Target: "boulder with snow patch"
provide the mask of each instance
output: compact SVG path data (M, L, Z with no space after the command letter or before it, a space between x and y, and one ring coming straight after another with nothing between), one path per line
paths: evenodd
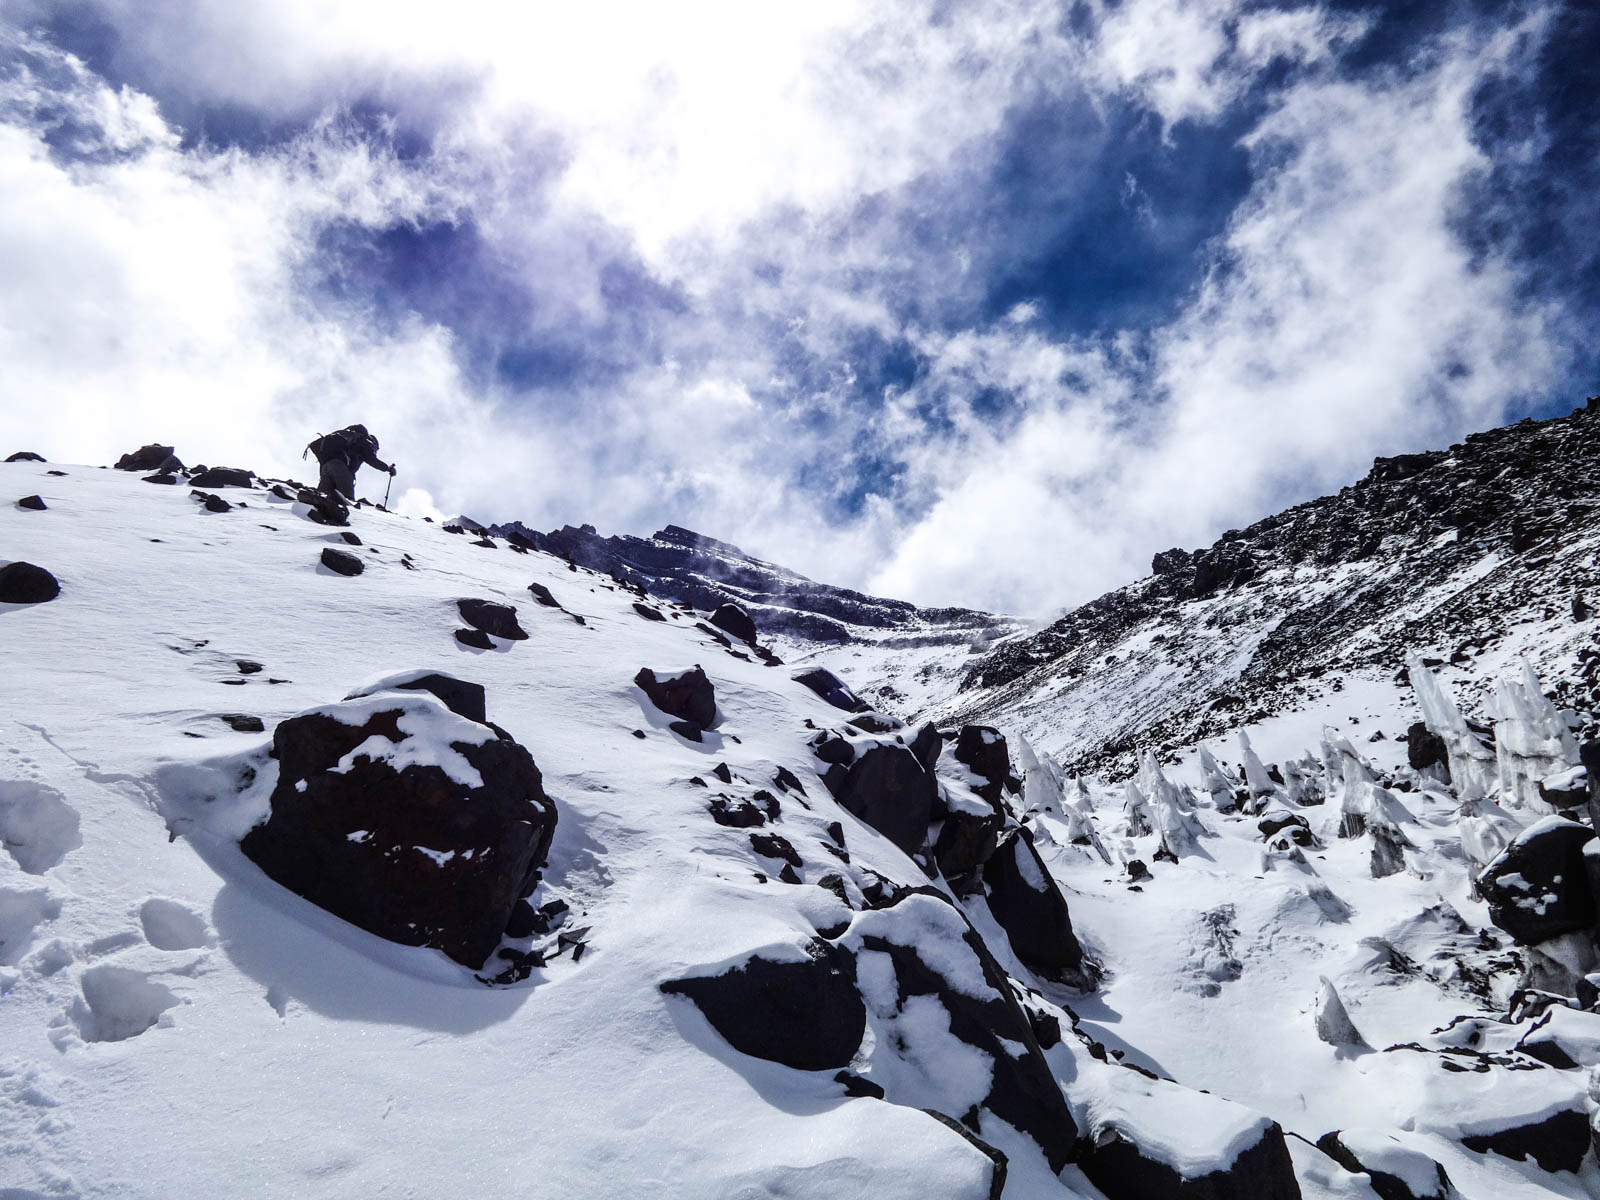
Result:
M1000 803L977 794L969 795L947 788L938 794L934 814L938 821L938 832L934 840L933 853L940 870L958 895L968 895L979 887L978 872L994 853L1008 817Z
M747 611L739 605L729 602L721 605L710 615L710 624L747 643L754 643L757 636L757 630L754 622Z
M1037 1142L1052 1170L1059 1172L1073 1157L1079 1131L1034 1030L1005 973L963 913L941 893L927 887L901 890L884 906L857 915L842 943L857 951L857 974L873 1035L866 1075L884 1087L888 1102L941 1111L983 1137L991 1114Z
M1313 845L1315 841L1306 818L1302 815L1281 808L1267 811L1257 822L1257 827L1263 840L1269 842L1281 834L1296 845L1304 847Z
M717 721L715 687L699 665L675 674L658 674L650 668L641 668L633 680L657 709L702 730L711 728Z
M1226 1100L1131 1069L1118 1067L1098 1072L1091 1091L1088 1079L1075 1086L1083 1089L1087 1124L1077 1163L1087 1178L1110 1200L1300 1200L1301 1193L1283 1131L1276 1122Z
M917 855L924 847L938 794L937 782L910 750L900 744L875 745L863 753L846 768L835 794L840 805L887 837L909 855Z
M982 876L990 910L1005 932L1014 951L1025 964L1048 976L1079 970L1084 954L1073 929L1067 903L1038 853L1029 829L1019 826L1007 831L983 868Z
M1477 886L1489 905L1491 920L1523 945L1533 945L1563 934L1592 928L1596 918L1596 906L1588 884L1583 846L1595 836L1590 827L1559 816L1548 816L1526 829L1484 869Z
M35 604L54 600L60 593L60 585L54 576L46 569L29 562L18 560L0 567L0 603L15 604Z
M1588 1113L1583 1108L1567 1107L1549 1113L1537 1114L1517 1123L1499 1122L1492 1128L1483 1128L1479 1122L1464 1132L1461 1141L1466 1148L1481 1153L1493 1153L1509 1159L1535 1162L1543 1171L1577 1173L1591 1148L1591 1138Z
M1424 770L1434 766L1442 767L1448 779L1448 750L1444 739L1429 729L1425 722L1417 721L1409 726L1406 738L1408 763L1415 770Z
M321 565L334 573L344 576L359 576L364 570L364 564L361 559L348 552L328 547L323 549L320 557Z
M741 1053L801 1070L835 1070L848 1065L860 1047L866 1024L865 1007L856 986L856 962L852 955L818 938L781 956L755 956L720 973L682 978L661 983L661 992L690 999L719 1035Z
M867 711L871 706L863 701L837 676L825 668L819 666L796 672L791 676L795 681L801 683L831 705L847 712L856 713Z
M233 487L248 488L253 486L253 473L245 469L222 467L209 467L201 470L189 478L190 487L203 488Z
M183 463L175 456L175 447L151 443L122 456L115 464L116 469L128 471L177 471L183 469Z
M433 671L411 671L392 675L347 694L345 700L354 700L388 691L424 691L438 698L453 713L479 723L488 724L486 708L486 691L482 685L463 680L443 672Z
M979 794L992 803L999 803L1003 792L1013 790L1009 749L1005 738L998 730L985 726L968 725L962 727L957 736L952 755L982 781L973 787Z
M1373 1191L1383 1200L1450 1200L1454 1193L1450 1179L1443 1166L1428 1156L1407 1146L1392 1135L1368 1130L1335 1130L1316 1140L1316 1146L1348 1171L1369 1176Z
M528 749L489 726L458 715L429 693L385 693L323 707L280 722L273 734L273 753L280 769L268 816L241 840L242 851L278 883L353 924L394 942L437 948L468 967L480 967L495 949L516 905L537 883L556 825L557 812Z
M26 462L38 462L43 463L47 461L46 459L34 452L28 451L21 451L10 454L4 461L7 463Z
M526 640L529 634L520 626L515 606L472 597L457 600L457 605L461 618L467 625L491 635L508 640Z

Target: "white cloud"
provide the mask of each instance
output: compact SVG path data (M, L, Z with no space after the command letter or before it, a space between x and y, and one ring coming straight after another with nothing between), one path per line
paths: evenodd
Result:
M924 5L717 6L555 10L467 4L443 22L435 4L100 0L156 92L302 117L372 92L397 105L436 105L435 153L412 161L326 117L288 144L252 151L185 150L149 97L36 47L35 58L72 82L18 74L0 99L0 391L13 398L6 438L55 458L107 460L147 438L175 439L185 457L300 472L299 449L314 431L359 418L381 434L408 509L629 530L677 520L822 578L916 598L1043 612L1142 574L1152 549L1189 544L1352 477L1373 454L1442 440L1488 422L1550 377L1558 350L1543 313L1522 306L1512 264L1469 256L1452 224L1463 184L1484 165L1466 114L1472 88L1515 63L1515 37L1453 40L1409 74L1346 79L1336 58L1361 25L1311 8L1239 14L1226 0L1132 0L1098 12L1099 36L1062 32L1054 4L953 5L935 22ZM1224 114L1272 62L1301 65L1249 139L1255 184L1215 249L1216 268L1166 326L1084 341L1049 336L1028 301L987 327L952 331L905 318L907 291L936 302L977 289L972 252L993 252L982 227L955 244L909 238L924 197L982 180L1007 113L1045 99L1135 97L1168 126ZM634 254L684 297L682 312L651 324L626 370L532 399L463 371L456 334L416 317L385 322L307 291L328 220L378 227L469 218L495 263L535 297L528 337L628 341L608 325L607 262ZM914 347L926 368L914 385L865 396L853 347L867 334ZM833 507L855 454L894 464L847 521ZM61 112L104 153L53 153L42 135ZM1127 203L1150 207L1135 180Z

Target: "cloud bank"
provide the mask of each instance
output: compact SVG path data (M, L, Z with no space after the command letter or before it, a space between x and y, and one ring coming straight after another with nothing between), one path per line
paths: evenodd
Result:
M1600 274L1583 219L1600 178L1600 142L1580 113L1596 19L1562 6L1452 10L1402 22L1382 9L1201 0L872 4L655 6L556 14L515 6L176 0L12 3L0 11L0 378L6 439L64 460L105 461L151 437L176 441L186 458L304 473L298 451L317 431L361 419L381 435L413 509L644 532L671 520L818 577L929 603L959 603L1042 615L1143 574L1154 550L1196 543L1360 476L1374 455L1442 444L1505 418L1560 410L1591 390Z

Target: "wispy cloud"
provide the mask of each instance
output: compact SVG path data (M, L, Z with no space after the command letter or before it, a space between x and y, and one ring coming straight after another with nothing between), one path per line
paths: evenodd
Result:
M149 437L176 438L187 455L287 471L315 429L360 418L379 431L421 507L634 530L677 520L818 576L917 598L1045 612L1141 574L1153 549L1192 543L1358 475L1373 454L1438 442L1540 403L1575 355L1574 292L1535 285L1528 239L1494 236L1493 209L1513 206L1508 161L1534 162L1550 131L1482 127L1484 94L1534 79L1553 16L1431 30L1399 51L1356 63L1379 36L1369 15L1196 0L960 4L638 7L627 18L470 4L444 24L435 5L96 1L62 12L12 0L0 96L0 389L17 398L7 436L56 456L106 459Z

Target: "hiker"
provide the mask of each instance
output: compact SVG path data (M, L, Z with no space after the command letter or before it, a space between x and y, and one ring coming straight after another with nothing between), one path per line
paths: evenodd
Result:
M306 451L315 455L320 465L319 490L333 499L355 500L354 474L364 462L393 476L396 468L377 457L378 439L369 433L362 424L354 424L336 432L320 436L307 445Z

